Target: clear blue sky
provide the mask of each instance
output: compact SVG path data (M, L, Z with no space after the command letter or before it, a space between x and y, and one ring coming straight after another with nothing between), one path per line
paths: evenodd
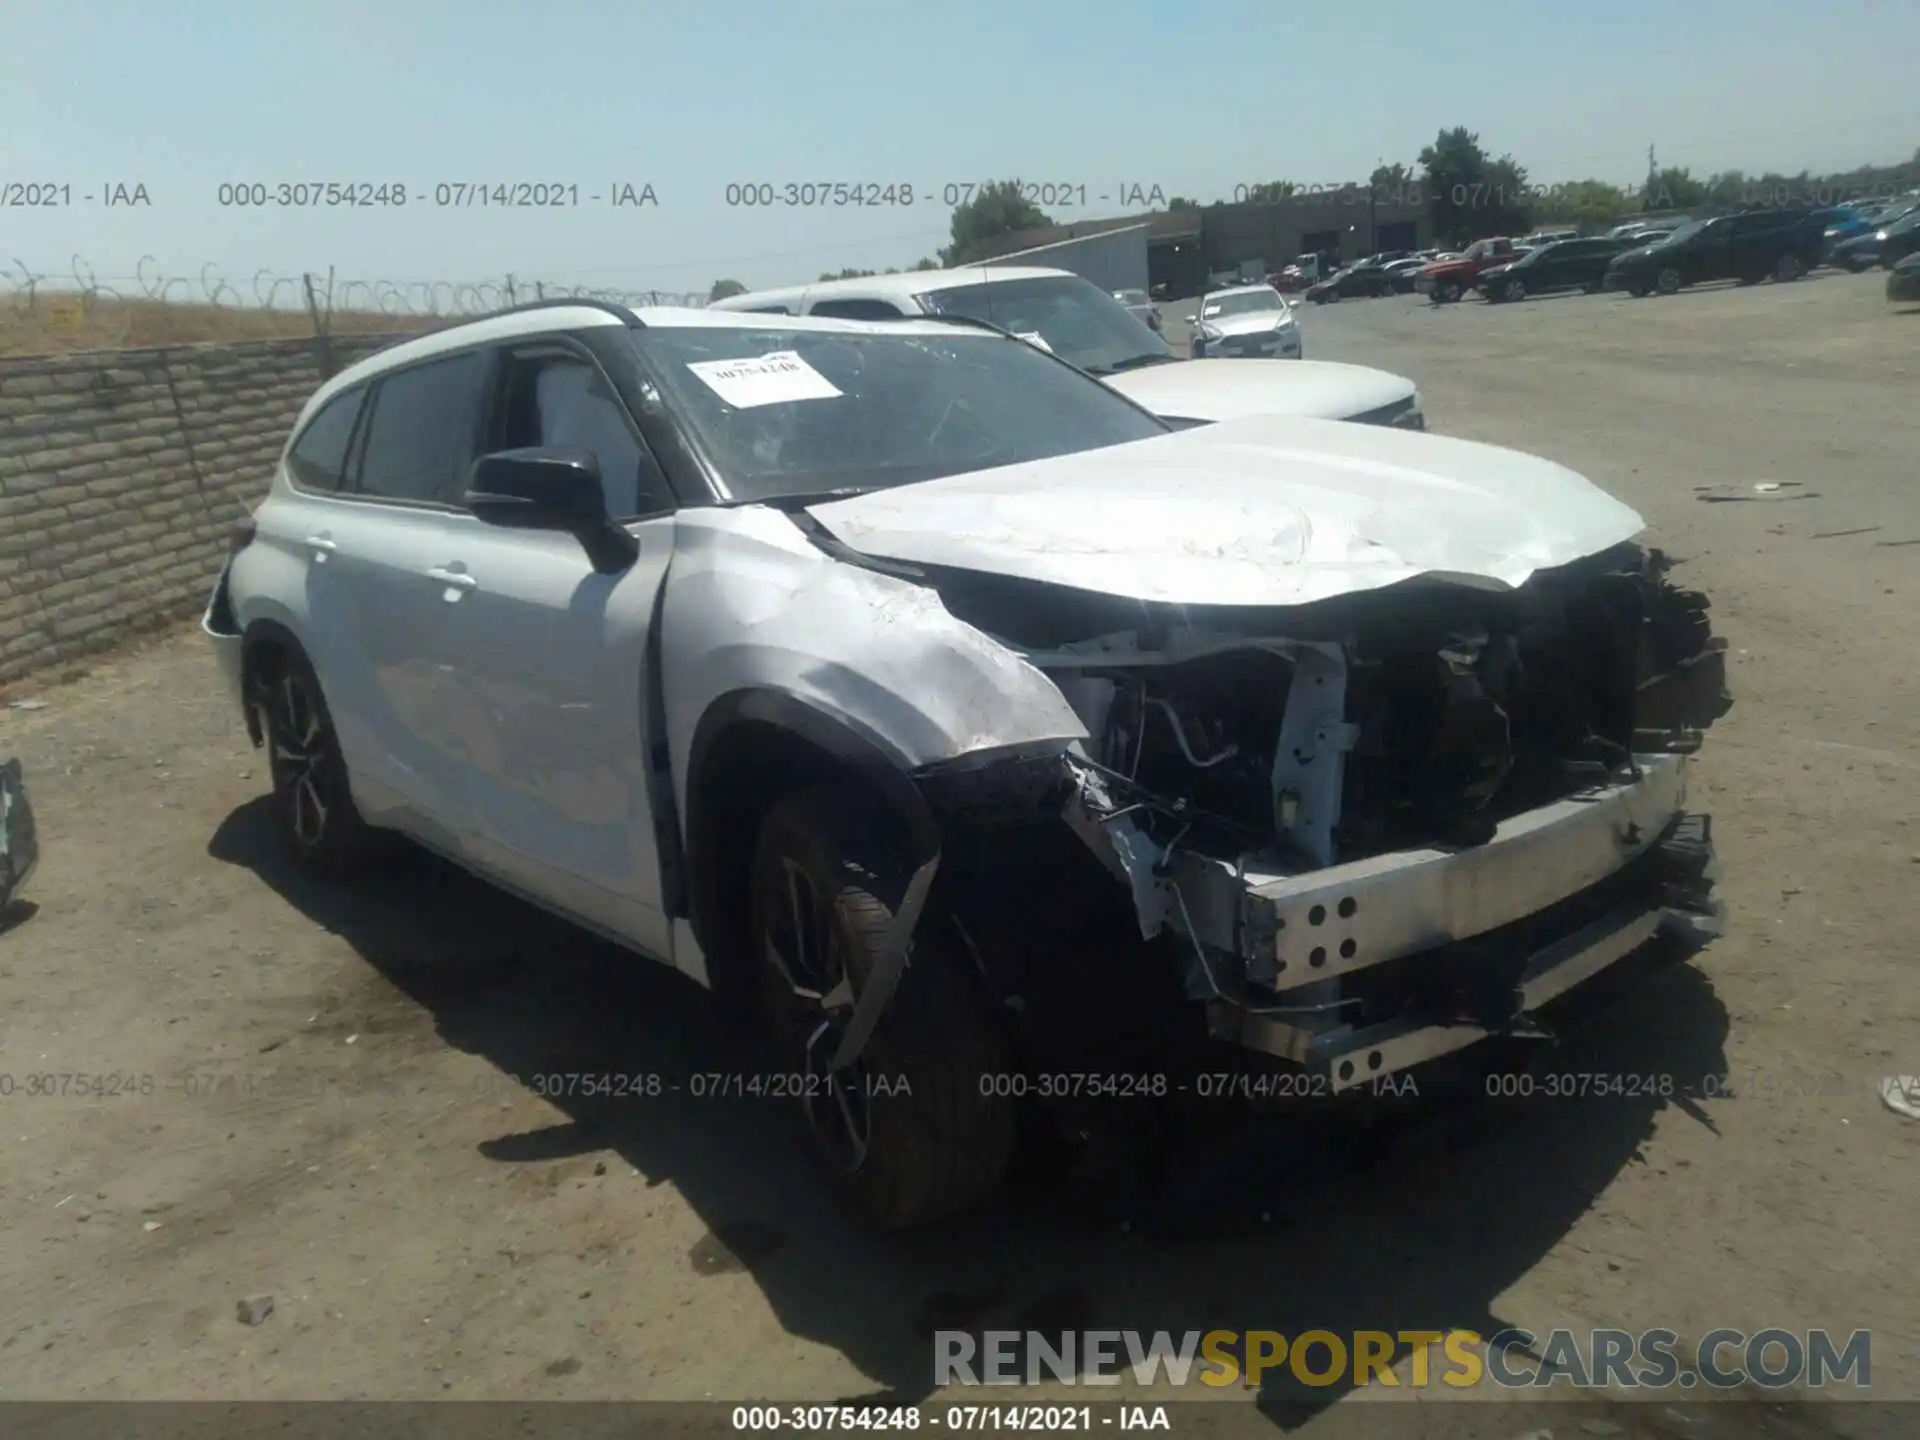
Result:
M0 181L71 183L73 207L0 211L0 263L65 274L77 252L103 277L132 276L145 255L170 275L198 276L209 262L245 291L259 269L405 281L537 276L557 283L690 290L727 275L757 287L811 278L823 269L912 263L947 238L943 185L1011 176L1089 188L1087 207L1054 210L1060 220L1116 212L1093 197L1128 184L1212 200L1261 178L1326 183L1365 176L1379 160L1410 162L1442 126L1468 125L1492 152L1512 151L1538 184L1591 176L1627 183L1644 177L1646 147L1694 171L1828 168L1905 158L1920 141L1920 19L1911 0L1619 0L1575 14L1550 0L1386 0L1304 7L1225 0L1038 0L923 6L855 0L743 0L730 4L364 0L11 0L0 26ZM222 181L388 181L430 198L398 210L232 210L216 203ZM726 206L729 181L906 181L937 200L908 208L751 211ZM436 183L520 180L579 184L582 207L528 212L432 207ZM658 206L618 210L584 200L614 182L653 185ZM150 207L107 210L78 198L114 181L146 185Z

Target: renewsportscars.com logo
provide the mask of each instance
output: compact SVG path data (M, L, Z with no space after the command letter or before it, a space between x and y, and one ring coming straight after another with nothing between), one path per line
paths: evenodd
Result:
M1485 1337L1471 1331L1304 1331L1292 1336L1269 1330L1185 1332L1176 1340L1169 1332L1101 1331L1043 1333L1034 1331L935 1332L934 1385L1034 1385L1049 1380L1068 1385L1118 1385L1128 1373L1139 1384L1203 1385L1256 1387L1269 1375L1316 1387L1335 1385L1467 1389L1489 1384L1499 1388L1544 1388L1563 1383L1573 1388L1823 1388L1838 1384L1870 1388L1871 1331L1853 1331L1840 1341L1829 1331L1715 1329L1690 1345L1671 1330L1555 1329L1543 1337L1512 1327ZM1404 1358L1405 1379L1393 1366Z

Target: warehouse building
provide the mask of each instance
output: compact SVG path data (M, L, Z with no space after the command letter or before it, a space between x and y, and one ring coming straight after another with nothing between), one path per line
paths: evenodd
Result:
M1278 269L1297 255L1320 251L1347 262L1381 250L1414 250L1431 245L1432 223L1423 205L1372 193L1364 186L1304 192L1280 201L1214 205L1203 208L1082 222L998 236L979 263L1049 265L1079 273L1105 289L1146 288L1173 298L1196 294L1206 288L1209 276L1254 267L1263 273ZM1109 283L1116 274L1134 277Z

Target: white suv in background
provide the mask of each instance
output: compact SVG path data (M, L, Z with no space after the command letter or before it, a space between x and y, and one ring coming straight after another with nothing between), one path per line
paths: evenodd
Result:
M1297 327L1284 347L1269 313L1258 328L1274 339L1263 359L1236 357L1197 366L1187 362L1115 297L1072 272L1052 268L988 266L861 277L736 295L714 303L712 309L867 319L895 319L913 315L962 316L991 323L1044 347L1174 424L1208 423L1267 413L1347 420L1424 430L1426 423L1416 386L1404 377L1358 365L1301 360Z

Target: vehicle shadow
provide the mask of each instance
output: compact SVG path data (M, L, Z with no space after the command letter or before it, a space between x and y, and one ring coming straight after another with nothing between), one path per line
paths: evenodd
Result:
M934 1332L1090 1330L1306 1332L1500 1330L1496 1298L1552 1249L1623 1169L1639 1163L1659 1111L1677 1104L1710 1129L1713 1121L1688 1100L1607 1096L1527 1102L1471 1096L1420 1112L1419 1124L1369 1127L1316 1112L1252 1116L1226 1106L1138 1123L1145 1140L1130 1175L1017 1189L990 1214L924 1233L872 1239L840 1217L811 1168L785 1105L771 1100L694 1098L684 1093L659 1099L556 1098L564 1119L534 1132L499 1136L481 1148L500 1164L532 1164L611 1149L655 1184L671 1182L709 1228L686 1262L699 1274L748 1271L789 1333L836 1348L874 1384L859 1400L914 1404L934 1394ZM213 858L250 869L306 917L347 940L367 963L433 1016L440 1037L524 1082L543 1074L751 1072L759 1069L746 1042L724 1028L699 987L511 898L409 845L375 875L348 886L315 879L285 859L260 800L232 812L208 844ZM1630 1000L1586 1016L1567 1030L1553 1071L1699 1077L1723 1075L1727 1014L1699 969L1678 965L1647 976ZM1263 1376L1257 1404L1277 1428L1292 1429L1348 1392L1348 1381L1314 1389L1276 1370Z

